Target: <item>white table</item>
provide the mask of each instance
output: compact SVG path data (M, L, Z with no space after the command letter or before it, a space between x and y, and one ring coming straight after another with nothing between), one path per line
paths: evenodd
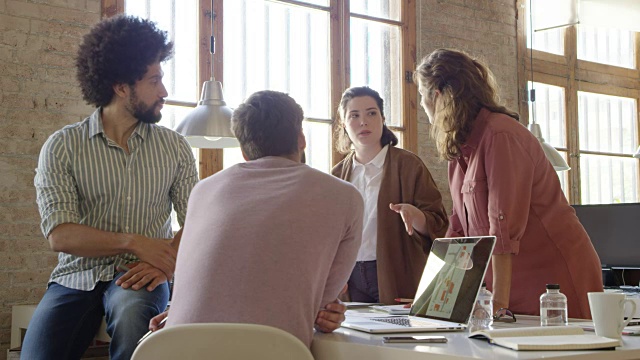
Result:
M486 340L468 339L468 332L451 332L429 333L445 336L449 342L442 344L384 344L382 340L383 334L376 335L345 328L341 328L330 334L316 333L314 339L311 350L316 360L354 360L358 359L377 360L413 360L424 359L433 360L448 359L547 359L562 360L567 359L606 360L640 359L640 336L622 336L623 346L619 347L614 351L607 350L595 351L516 351L489 344ZM527 327L540 325L538 317L520 315L514 324L496 323L494 328L513 327Z

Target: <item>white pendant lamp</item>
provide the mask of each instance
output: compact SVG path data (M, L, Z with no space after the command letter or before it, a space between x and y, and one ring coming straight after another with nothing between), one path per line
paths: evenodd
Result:
M201 98L198 104L178 125L175 130L184 136L191 146L197 148L218 148L239 147L239 143L233 134L230 127L230 123L232 111L226 104L224 100L221 82L215 80L214 75L214 64L213 55L215 52L215 39L213 33L213 25L214 17L212 12L211 17L211 29L212 31L210 47L211 61L211 79L203 83Z
M192 110L175 129L184 136L192 147L201 148L219 148L238 147L239 143L231 131L230 126L230 122L232 111L226 104L223 99L222 84L212 78L210 81L205 81L203 85L201 97L197 107Z
M546 156L556 171L565 171L570 170L570 168L565 160L555 148L546 142L542 136L540 125L536 123L531 123L528 127L533 134L539 141Z

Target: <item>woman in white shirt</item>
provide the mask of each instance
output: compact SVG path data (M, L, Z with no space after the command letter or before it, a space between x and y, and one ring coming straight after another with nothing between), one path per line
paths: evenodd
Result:
M369 302L393 304L396 298L412 298L415 294L433 238L444 236L448 225L447 217L443 207L441 195L427 168L417 155L396 147L398 139L386 125L383 109L383 100L376 91L368 87L353 87L344 92L339 106L335 136L338 150L347 156L332 169L332 174L352 183L360 192L365 202L362 245L358 254L357 262L348 283L349 301Z

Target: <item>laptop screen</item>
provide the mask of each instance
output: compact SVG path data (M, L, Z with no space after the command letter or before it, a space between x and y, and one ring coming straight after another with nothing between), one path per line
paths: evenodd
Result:
M484 237L448 238L435 239L418 287L414 303L411 309L411 315L466 324L470 317L476 297L481 286L495 243L495 237L491 236Z

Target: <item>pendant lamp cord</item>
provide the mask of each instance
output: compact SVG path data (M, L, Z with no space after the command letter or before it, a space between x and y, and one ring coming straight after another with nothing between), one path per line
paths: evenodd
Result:
M214 0L211 0L211 10L210 14L211 22L211 27L210 48L211 74L210 75L211 81L215 81L214 70L214 62L215 46L214 25L214 16L215 18L214 9Z

